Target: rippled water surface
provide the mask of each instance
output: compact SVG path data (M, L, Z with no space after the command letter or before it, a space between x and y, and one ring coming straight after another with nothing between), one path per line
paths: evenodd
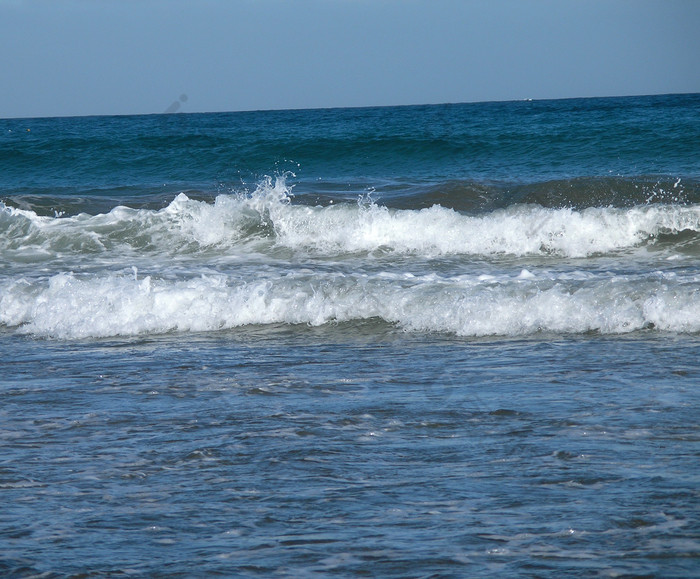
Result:
M338 326L330 329L291 331L283 327L206 336L70 343L36 342L19 336L8 341L2 391L0 479L5 505L2 525L2 569L23 576L54 570L62 574L299 576L314 572L352 576L588 575L695 576L700 555L698 477L698 340L686 337L607 338L583 337L518 340L457 341L405 335L384 329Z

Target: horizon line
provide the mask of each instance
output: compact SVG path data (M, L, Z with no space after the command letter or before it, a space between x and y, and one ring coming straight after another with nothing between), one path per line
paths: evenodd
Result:
M117 117L162 116L208 114L227 114L281 112L310 111L350 110L431 106L464 105L530 102L537 102L575 100L610 99L698 95L700 92L681 92L679 93L644 93L619 95L562 97L556 98L534 98L501 99L470 101L447 101L441 102L419 103L371 105L330 106L279 108L257 108L227 110L157 112L135 113L122 113L88 114L82 115L78 114L23 116L0 117L2 121L54 119Z

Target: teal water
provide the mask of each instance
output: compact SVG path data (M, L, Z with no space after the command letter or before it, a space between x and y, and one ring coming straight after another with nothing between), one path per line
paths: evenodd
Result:
M700 333L700 95L331 110L0 120L0 483L4 502L0 522L0 574L12 577L161 576L312 576L460 577L481 576L623 576L696 577L700 554L698 337Z

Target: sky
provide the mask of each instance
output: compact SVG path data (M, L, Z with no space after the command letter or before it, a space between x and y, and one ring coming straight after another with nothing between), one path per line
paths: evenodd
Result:
M193 112L369 106L700 92L700 0L0 0L0 118L159 113L169 111Z

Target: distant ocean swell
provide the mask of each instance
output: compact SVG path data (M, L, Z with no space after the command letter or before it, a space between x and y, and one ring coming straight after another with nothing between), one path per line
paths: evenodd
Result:
M179 195L163 209L133 209L120 206L100 215L40 216L31 210L0 205L1 246L6 268L17 272L0 282L0 324L21 333L60 338L127 336L155 333L214 331L254 324L324 324L374 320L411 331L469 336L596 332L609 333L656 330L679 332L700 332L700 275L684 261L700 253L700 205L655 203L630 207L550 208L525 203L478 214L466 214L437 205L421 209L389 209L364 196L357 202L318 206L294 204L284 179L264 180L252 194L220 195L211 203ZM623 254L635 260L649 261L659 266L625 270ZM603 260L614 256L615 265L596 269L596 260Z

